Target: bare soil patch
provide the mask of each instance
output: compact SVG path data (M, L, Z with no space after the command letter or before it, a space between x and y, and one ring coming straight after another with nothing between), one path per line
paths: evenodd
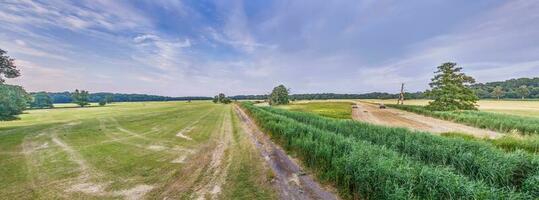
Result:
M360 102L356 102L357 108L353 108L352 115L354 120L366 122L381 125L396 127L404 127L420 131L426 131L438 134L448 132L459 132L469 134L481 138L489 138L493 139L502 136L503 134L488 130L468 126L448 121L438 119L404 111L392 108L381 109L375 104Z

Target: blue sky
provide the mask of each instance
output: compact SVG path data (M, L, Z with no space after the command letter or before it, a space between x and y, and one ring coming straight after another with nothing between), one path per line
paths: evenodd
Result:
M456 62L480 82L502 80L511 78L539 76L539 1L533 0L498 1L494 0L426 0L422 1L360 0L327 1L323 0L232 0L228 1L184 0L175 1L153 0L112 1L108 0L62 1L0 0L0 48L16 59L24 76L7 82L22 85L29 91L70 91L76 88L97 92L143 93L174 96L203 95L209 96L221 91L227 94L265 94L278 84L284 84L295 93L333 92L338 93L360 93L376 91L397 92L401 82L406 82L408 92L426 89L435 67L446 61Z

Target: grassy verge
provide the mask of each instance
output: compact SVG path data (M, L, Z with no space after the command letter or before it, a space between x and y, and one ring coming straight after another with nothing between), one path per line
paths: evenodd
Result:
M508 133L512 133L516 132L524 134L539 134L539 118L518 116L514 115L503 114L478 111L431 111L422 106L388 104L388 106L395 108L428 116L456 122L480 128L484 128Z
M231 113L233 122L233 144L230 153L235 160L230 167L227 179L229 179L229 183L224 188L223 199L243 199L247 200L256 199L277 199L276 194L273 190L270 183L271 180L270 175L271 171L262 165L264 162L253 145L249 140L247 133L243 132L239 124L239 120L236 114Z

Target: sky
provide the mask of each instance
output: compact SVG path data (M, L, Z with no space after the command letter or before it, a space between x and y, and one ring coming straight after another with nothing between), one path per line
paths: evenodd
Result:
M539 1L535 0L414 0L410 1L390 0L226 0L169 0L80 0L66 1L0 0L0 49L8 51L8 55L14 58L22 74L19 78L8 80L7 83L22 85L27 91L72 91L77 88L97 92L140 93L173 96L212 96L220 91L228 95L249 94L268 94L275 85L283 84L291 89L291 93L363 93L376 91L398 93L401 83L405 83L406 91L420 91L426 89L436 67L445 62L455 62L479 82L498 81L514 78L539 76Z

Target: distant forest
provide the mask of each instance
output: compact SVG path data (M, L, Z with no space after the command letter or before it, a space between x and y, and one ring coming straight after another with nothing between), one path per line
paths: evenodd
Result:
M496 98L493 93L494 89L498 86L502 88L502 98L508 98L512 99L521 98L521 95L517 92L520 87L525 86L529 92L526 98L539 98L539 77L534 78L522 78L496 82L481 83L475 84L470 86L481 99ZM169 101L192 100L211 100L213 97L204 97L200 96L190 97L171 97L154 95L138 94L103 93L102 93L91 93L89 98L91 102L98 102L107 98L113 102L128 102L151 101ZM398 98L399 94L395 94L379 92L371 92L373 93L357 94L341 94L329 93L307 94L294 94L290 95L290 100L305 100L328 99L393 99ZM59 93L47 93L52 99L54 103L72 103L71 92L61 92ZM229 97L234 100L263 100L268 98L268 95L237 95ZM421 99L426 98L424 92L405 92L405 99Z
M502 88L502 98L522 98L518 91L520 87L525 86L529 94L524 98L539 98L539 77L534 78L524 78L512 79L504 81L492 82L484 83L480 83L472 85L471 87L479 97L483 99L488 98L496 98L493 93L494 89L498 86Z
M113 102L130 102L153 101L170 101L191 100L210 100L213 98L207 97L171 97L154 95L138 94L131 94L109 93L91 93L89 96L89 102L99 102L107 99ZM73 98L71 97L72 93L68 92L53 93L47 92L47 93L52 99L53 103L71 103Z

